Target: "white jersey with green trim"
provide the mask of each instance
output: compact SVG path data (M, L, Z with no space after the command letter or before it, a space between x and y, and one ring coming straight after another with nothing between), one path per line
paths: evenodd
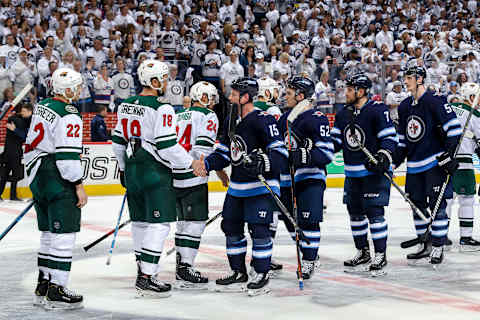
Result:
M62 178L71 182L75 182L83 178L83 170L80 159L80 154L82 153L83 123L80 115L77 109L72 105L53 98L48 98L38 103L34 108L30 127L26 139L24 158L28 177L29 184L32 182L41 163L41 158L50 155L55 155L55 162Z
M163 103L161 98L156 96L132 96L124 101L119 107L117 113L117 123L112 136L112 146L118 161L120 170L125 170L125 159L130 151L128 147L128 143L130 139L137 140L141 143L141 147L153 156L155 160L170 168L183 168L190 167L193 159L177 142L176 129L176 117L173 107L169 104Z
M474 169L473 164L472 157L477 147L477 143L476 141L480 139L480 112L474 109L468 128L462 141L459 149L457 154L457 158L459 162L459 169ZM471 107L465 104L461 103L453 103L451 105L457 116L463 128L465 127L469 113L470 113Z
M200 159L201 154L207 157L213 151L218 128L218 119L216 115L212 110L202 107L193 106L187 109L182 109L177 112L177 129L178 141L194 159ZM191 168L173 169L174 177L173 186L179 188L186 188L208 183L208 177L198 177L194 175Z

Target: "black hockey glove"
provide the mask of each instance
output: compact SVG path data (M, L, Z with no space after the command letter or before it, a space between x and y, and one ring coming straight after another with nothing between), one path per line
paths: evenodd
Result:
M480 139L477 139L476 142L476 147L474 151L479 159L480 159Z
M258 177L258 175L263 175L271 171L271 164L269 159L267 155L260 150L255 150L247 156L245 158L243 162L243 166L247 173L249 175L253 177Z
M120 182L123 187L126 188L126 183L125 178L124 171L120 171L119 174Z
M312 150L313 146L313 142L311 139L307 138L304 142L302 146L294 150L289 151L289 163L295 167L305 166L310 164L311 162L311 156L310 151Z
M459 165L457 160L451 157L451 153L447 151L438 156L437 159L439 167L443 169L447 174L452 175L453 175L456 170L457 170Z
M389 151L382 149L380 149L375 156L374 156L377 161L377 163L375 164L367 158L366 163L365 161L365 166L368 171L373 172L380 175L384 173L389 171L392 161L392 157Z

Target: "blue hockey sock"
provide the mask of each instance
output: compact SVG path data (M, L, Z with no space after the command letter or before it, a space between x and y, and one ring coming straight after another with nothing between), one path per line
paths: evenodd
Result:
M271 256L272 256L273 243L271 238L253 238L253 244L252 253L253 265L255 272L260 273L267 273L270 269Z
M307 242L303 241L300 242L302 255L302 260L315 261L317 257L321 236L320 227L319 222L315 224L310 224L306 226L302 226L301 228L303 232L306 237L310 242L308 245Z
M231 269L235 271L239 271L243 273L247 273L246 272L245 258L247 250L247 241L244 235L239 236L226 236L226 249L227 255Z
M368 219L364 216L350 216L350 221L352 233L355 245L355 247L359 250L368 246L368 241L367 237L368 233Z
M445 209L439 209L434 221L432 223L432 246L439 247L445 245L446 239L448 232L448 225L449 227L448 218Z
M378 216L370 219L370 231L371 235L374 245L375 252L383 253L386 249L388 232L388 226L386 221L383 216Z
M417 214L413 213L415 227L417 236L421 236L422 235L427 231L427 227L429 222L426 222L420 218ZM428 220L430 221L430 217Z

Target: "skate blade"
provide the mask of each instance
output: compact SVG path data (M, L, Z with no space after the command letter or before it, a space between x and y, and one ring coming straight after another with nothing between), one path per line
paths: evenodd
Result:
M267 287L262 287L264 288L256 289L248 289L247 291L247 295L250 297L258 296L260 295L269 294L271 291L271 289Z
M269 278L271 279L275 279L280 277L282 273L282 269L278 269L280 270L270 270L269 273Z
M416 259L407 259L407 265L412 266L426 266L430 264L430 261L428 257L424 257L426 258Z
M444 251L447 252L451 251L453 247L453 245L447 246L446 244L444 247ZM477 249L480 250L480 248Z
M45 302L46 304L45 296L39 296L35 295L33 299L33 305L36 306L44 306Z
M371 278L372 277L382 277L387 275L387 272L386 271L382 269L383 270L376 270L370 271Z
M171 292L170 291L164 292L158 292L136 288L136 294L135 298L148 298L152 299L161 298L167 298L171 296Z
M431 264L433 270L435 271L439 271L443 270L444 266L444 262L443 262L439 264Z
M223 285L219 285L217 284L211 289L215 292L236 293L241 293L246 291L246 285L243 283L237 283L239 284Z
M358 274L363 274L369 272L369 267L367 264L366 266L348 267L344 266L344 271L345 273Z
M193 291L198 290L208 290L209 286L208 287L208 283L192 283L187 281L177 280L174 284L174 288L178 290L189 290Z
M71 310L80 309L84 307L83 302L73 303L69 303L54 301L50 301L46 300L43 306L45 310L52 311Z
M480 246L461 245L460 244L459 251L460 252L476 252L480 251Z

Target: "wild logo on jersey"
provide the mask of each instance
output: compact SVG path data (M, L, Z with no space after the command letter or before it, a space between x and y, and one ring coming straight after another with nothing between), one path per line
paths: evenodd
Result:
M231 147L230 145L231 153L231 157L233 165L237 166L241 164L243 160L246 155L247 146L245 142L241 136L237 135L235 135L231 142Z
M420 117L413 115L408 118L407 123L406 129L407 135L407 139L412 142L416 142L422 139L425 133L425 123Z
M344 131L344 136L347 148L352 151L356 151L360 150L360 147L359 143L364 146L365 138L365 133L361 127L359 125L355 124L351 124L347 125ZM353 134L355 134L355 139L353 135Z

